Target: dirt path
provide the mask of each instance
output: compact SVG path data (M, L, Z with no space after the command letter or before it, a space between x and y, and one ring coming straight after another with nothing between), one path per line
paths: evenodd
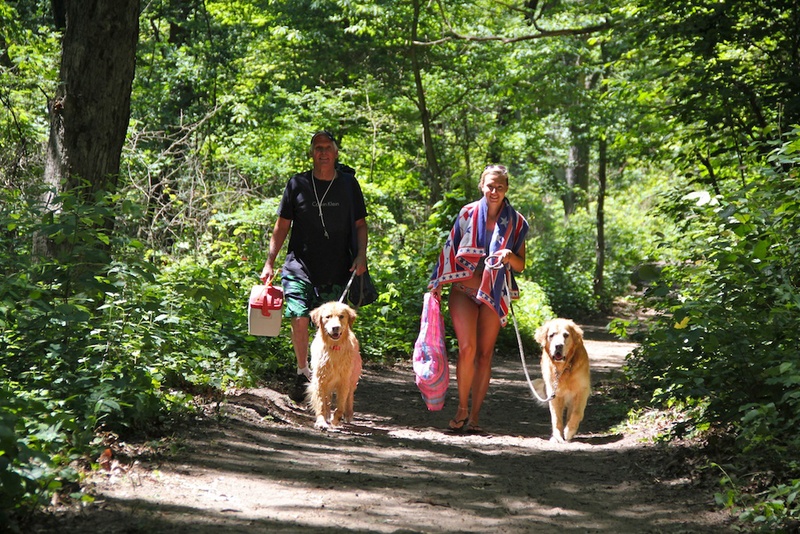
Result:
M455 407L454 368L448 400L442 412L428 412L415 386L410 365L388 369L367 367L356 394L356 422L340 432L314 431L312 416L275 391L268 388L244 392L226 402L222 420L202 420L182 442L184 447L164 462L121 465L91 478L98 500L78 514L63 514L42 523L37 532L149 533L358 532L392 533L495 532L511 533L586 532L686 533L731 531L728 515L714 510L712 493L681 473L681 454L642 442L646 429L622 436L610 430L625 419L627 405L609 391L632 344L602 340L593 329L586 327L594 390L576 441L566 445L549 443L549 412L531 399L517 355L498 356L482 420L487 436L452 434L444 431ZM538 373L538 365L529 364L532 375Z

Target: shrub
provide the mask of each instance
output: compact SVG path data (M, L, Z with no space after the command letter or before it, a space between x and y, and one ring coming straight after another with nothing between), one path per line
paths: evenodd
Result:
M797 283L800 273L796 259L800 250L800 191L797 187L800 138L799 128L787 142L775 149L763 168L753 170L741 188L721 196L700 189L673 197L668 205L670 212L685 228L677 239L664 241L663 246L679 253L681 261L667 265L645 295L645 304L660 312L635 357L629 361L632 378L652 391L655 402L697 409L693 422L696 426L717 428L734 433L739 454L757 459L762 469L783 473L787 477L796 476L796 466L788 467L800 452L800 438L796 432L800 419L800 351L800 296ZM745 516L765 521L768 513L777 511L762 500ZM789 491L786 510L792 510L794 499ZM777 486L764 495L779 491Z

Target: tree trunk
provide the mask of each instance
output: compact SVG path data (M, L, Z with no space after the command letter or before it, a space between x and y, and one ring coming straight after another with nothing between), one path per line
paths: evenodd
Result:
M596 259L595 270L593 280L593 294L601 303L604 287L605 240L604 227L604 203L606 191L607 175L607 140L604 135L599 139L598 156L598 183L596 223Z
M571 114L569 126L571 142L566 173L566 192L563 199L565 216L566 219L579 207L588 207L590 144L590 99L586 96L598 81L600 75L596 73L591 75L580 74L575 78L576 98ZM576 57L571 60L575 65L581 65L581 57Z
M569 217L577 207L586 205L589 179L589 163L590 151L586 128L582 126L573 124L570 128L572 143L569 150L569 158L566 170L566 184L567 190L563 198L565 217Z
M138 36L139 0L84 0L66 3L66 25L62 45L62 54L58 89L50 107L51 128L46 158L44 180L55 191L68 191L86 183L87 188L81 191L82 198L89 200L98 191L116 191L122 149L126 136L130 113L130 102Z
M430 118L430 113L427 106L421 71L421 67L417 54L417 47L413 44L417 39L417 33L420 11L420 5L419 0L413 0L414 15L411 32L411 57L417 96L417 105L419 110L423 133L423 141L428 169L431 205L441 198L440 172L434 146Z

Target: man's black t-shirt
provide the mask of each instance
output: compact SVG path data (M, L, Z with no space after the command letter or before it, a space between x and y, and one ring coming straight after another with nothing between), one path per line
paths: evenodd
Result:
M356 241L354 221L367 217L362 191L354 175L339 171L332 182L319 180L312 177L312 171L294 175L287 184L278 211L278 216L291 220L292 224L286 259L283 268L284 273L306 280L316 287L334 284L345 285L350 275L349 271L357 251L352 249ZM317 204L317 198L322 202L322 221ZM316 185L316 196L311 181Z

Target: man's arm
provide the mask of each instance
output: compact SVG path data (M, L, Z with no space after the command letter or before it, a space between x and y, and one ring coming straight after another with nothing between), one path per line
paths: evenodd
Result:
M268 256L263 269L259 278L266 283L270 283L274 277L274 263L285 241L291 226L291 220L279 216L274 226L270 241Z
M351 270L355 269L356 275L362 275L367 269L367 256L368 234L368 229L366 220L362 218L355 222L356 227L358 252L354 260Z

